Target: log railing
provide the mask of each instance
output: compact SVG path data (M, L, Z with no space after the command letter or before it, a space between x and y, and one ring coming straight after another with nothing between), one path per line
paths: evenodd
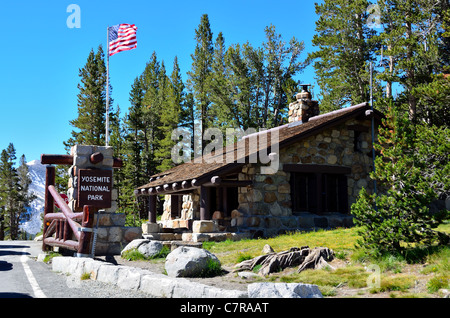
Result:
M54 246L76 251L78 257L89 257L92 238L93 236L93 227L94 213L97 212L97 209L87 205L83 207L83 212L74 213L62 198L54 187L55 179L55 166L47 166L46 171L46 189L45 196L44 219L43 250L47 251L49 246ZM58 213L54 213L54 203L56 202L62 212Z

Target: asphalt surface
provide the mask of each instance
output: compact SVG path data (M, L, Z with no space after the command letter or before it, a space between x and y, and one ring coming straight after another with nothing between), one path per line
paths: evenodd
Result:
M90 280L84 280L52 271L51 265L45 263L37 260L38 255L42 253L42 242L26 241L0 241L0 298L103 298L107 299L112 298L146 298L146 294L135 291L125 291L109 285Z

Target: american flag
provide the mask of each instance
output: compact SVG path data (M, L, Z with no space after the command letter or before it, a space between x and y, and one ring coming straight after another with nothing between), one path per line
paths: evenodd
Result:
M113 56L113 55L123 51L130 50L137 48L137 42L136 35L137 27L133 24L121 24L109 27L109 56Z

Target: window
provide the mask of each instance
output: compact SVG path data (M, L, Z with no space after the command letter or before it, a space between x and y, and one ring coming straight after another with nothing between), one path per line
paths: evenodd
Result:
M308 212L317 214L321 214L327 212L333 212L348 213L347 178L345 174L327 173L313 173L291 172L291 196L293 212Z

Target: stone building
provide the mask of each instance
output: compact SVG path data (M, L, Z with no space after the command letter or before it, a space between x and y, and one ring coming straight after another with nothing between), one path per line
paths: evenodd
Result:
M362 187L371 192L374 187L369 175L373 169L372 148L372 118L376 129L383 114L372 110L366 103L319 115L319 102L311 100L311 94L305 90L296 96L297 101L289 105L289 124L246 136L232 146L225 148L151 177L150 182L136 190L136 195L149 197L149 222L143 226L144 234L160 238L172 229L172 239L181 239L186 241L219 240L242 235L250 237L265 237L296 230L309 230L319 228L349 227L353 225L350 209ZM163 214L160 221L156 222L156 203L159 198L164 198Z

